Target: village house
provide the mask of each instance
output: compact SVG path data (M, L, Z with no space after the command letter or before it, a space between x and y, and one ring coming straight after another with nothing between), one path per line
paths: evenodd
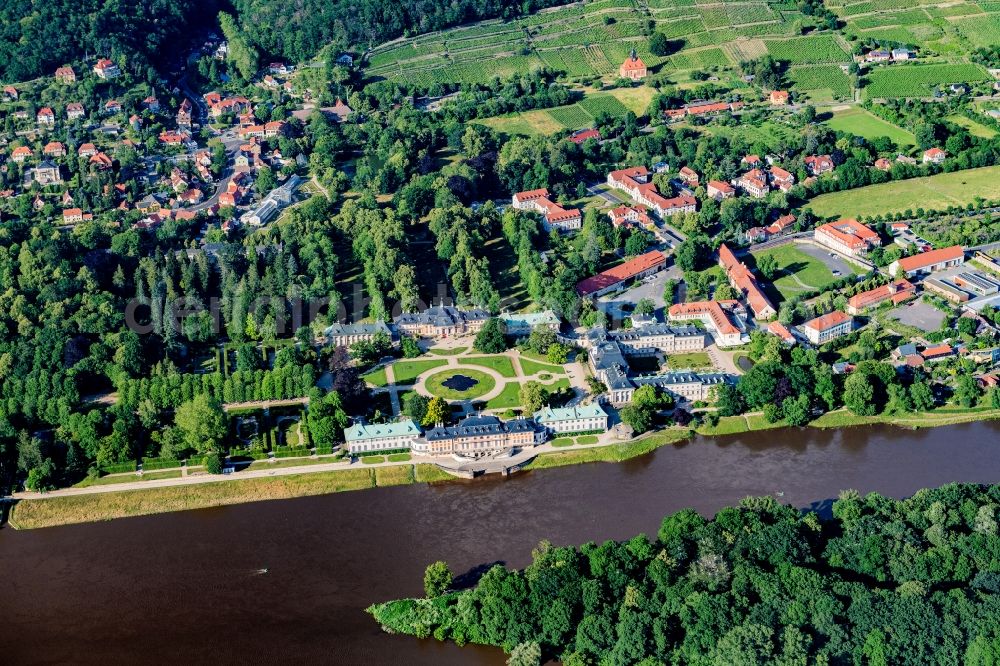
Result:
M248 107L250 103L248 99L242 96L228 97L224 99L219 98L218 93L210 93L206 96L206 102L210 99L214 101L209 102L210 112L213 118L218 118L224 115L231 114L237 114L243 111Z
M901 270L906 279L958 266L964 263L964 250L960 245L932 250L894 261L888 266L888 270L891 275L897 275Z
M80 145L78 149L78 156L88 158L93 156L98 152L95 144L89 142Z
M545 188L535 190L519 192L512 197L512 204L515 209L520 210L537 212L543 215L544 223L547 229L554 228L564 231L580 229L582 225L582 212L578 209L567 209L550 199L549 191Z
M795 182L795 177L789 171L777 166L771 166L768 171L771 183L779 190L786 193L791 189Z
M36 113L36 121L38 125L42 125L50 127L54 126L55 122L55 115L52 109L48 107L43 107Z
M925 151L922 158L923 163L942 164L947 157L947 152L937 147L933 147Z
M569 138L570 141L578 145L582 144L589 139L593 139L600 141L601 137L600 132L595 129L584 129L574 132Z
M845 255L853 257L863 257L873 247L881 246L881 240L877 233L868 227L853 219L844 219L836 222L824 224L816 228L814 235L815 241Z
M104 152L99 151L89 158L89 165L99 171L107 170L113 168L113 160Z
M790 96L788 91L773 90L769 96L769 101L772 106L783 106L789 103Z
M844 312L838 311L833 312L817 317L803 324L801 329L806 338L814 345L819 345L851 333L853 326L853 318Z
M553 408L546 406L534 414L534 421L551 434L575 433L573 434L606 432L608 428L608 415L598 402L589 404L560 408Z
M27 159L33 157L33 152L28 146L19 146L12 151L11 158L15 163L23 163Z
M721 202L722 200L732 198L736 196L736 190L729 184L719 180L710 180L707 185L706 190L706 194L711 198Z
M181 146L188 140L189 136L185 133L166 131L162 131L159 136L159 141L169 146Z
M619 76L633 81L639 81L647 76L647 68L643 61L639 58L635 49L633 48L630 55L622 64L619 69Z
M892 167L892 162L885 158L878 158L874 163L874 168L875 168L881 171L890 171Z
M60 67L55 70L55 80L59 83L66 84L76 83L76 77L75 72L72 67L64 66L65 67Z
M70 121L79 119L85 117L85 110L82 103L68 103L66 109L67 117Z
M93 69L93 71L101 80L111 80L117 78L121 73L120 69L116 63L106 58L103 58L98 60Z
M155 214L161 210L161 203L152 195L148 195L136 203L136 209L145 214Z
M154 113L159 111L160 105L158 100L155 95L151 95L143 100L143 107L147 110Z
M784 325L777 321L773 321L768 324L767 329L768 332L777 337L787 344L792 345L796 344L796 339L790 330Z
M345 444L349 454L353 456L381 451L388 451L405 449L409 450L413 448L413 444L420 436L421 432L418 426L410 419L405 419L398 422L381 424L371 424L357 423L344 429Z
M868 63L874 63L891 61L892 55L890 51L882 49L867 52L864 57L864 61Z
M634 281L654 274L666 267L667 256L658 250L653 250L579 282L576 287L577 293L581 296L590 296L595 298L611 292Z
M53 141L45 145L43 150L43 154L48 157L61 157L65 155L66 151L64 146L61 142Z
M833 171L834 167L833 161L830 155L821 155L817 156L807 156L804 160L807 170L810 175L816 176Z
M179 128L187 130L191 129L192 125L192 103L186 98L184 98L179 107L176 117L176 122Z
M17 90L13 85L7 85L3 87L2 97L3 101L15 101L19 99L19 94Z
M79 223L93 219L93 215L89 213L85 213L81 208L72 208L63 211L63 219L64 223L69 224Z
M699 176L695 171L684 165L679 171L679 177L682 182L692 188L699 186Z
M915 297L916 287L905 279L900 279L873 289L856 294L848 299L846 310L848 314L856 316L885 302L890 302L894 304L898 304Z
M104 113L107 115L113 115L121 112L122 108L121 104L116 100L112 99L105 103L104 108Z

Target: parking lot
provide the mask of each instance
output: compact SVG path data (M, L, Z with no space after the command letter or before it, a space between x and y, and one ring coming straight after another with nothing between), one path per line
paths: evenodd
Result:
M825 248L809 243L796 243L795 248L822 262L835 276L839 277L852 274L853 270L850 264L842 257Z
M889 318L897 320L906 325L920 329L926 332L934 331L939 329L946 316L944 312L929 304L918 299L909 303L900 306L889 312Z
M634 305L643 299L651 299L657 308L657 313L663 321L664 317L663 309L667 306L663 297L664 286L668 280L672 279L680 283L684 273L672 263L668 268L638 283L631 288L623 292L606 296L600 298L597 304L600 309L606 313L614 320L619 320L629 313ZM679 283L678 290L683 287Z

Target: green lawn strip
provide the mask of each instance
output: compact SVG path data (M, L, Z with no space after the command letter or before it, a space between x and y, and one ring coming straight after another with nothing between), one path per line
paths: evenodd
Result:
M410 484L414 482L414 470L412 465L401 465L397 466L382 467L374 469L375 477L375 486L381 487Z
M561 452L542 453L527 465L527 469L541 469L590 462L619 462L648 453L661 446L672 444L687 438L690 434L689 430L673 429L651 433L635 440L625 443L618 443L605 446Z
M395 362L392 367L396 384L412 384L419 375L429 370L446 365L448 361L441 359L433 359L429 360L404 360Z
M496 380L490 375L484 372L467 368L450 368L435 373L426 378L424 386L429 393L447 400L465 400L474 399L492 391L496 384ZM444 382L457 375L467 377L476 381L469 389L462 391L447 387Z
M361 462L368 465L384 463L386 461L385 456L379 455L374 455L372 456L366 456L361 458Z
M55 497L37 500L23 500L14 507L10 516L10 524L19 529L24 529L107 520L119 518L250 502L340 492L374 487L374 480L370 469L354 469L273 477L231 480L202 484L172 486L159 488Z
M462 358L460 362L465 365L475 365L489 368L499 373L504 377L509 378L513 378L517 376L512 362L509 357L500 355L494 356L472 356Z
M720 417L716 426L703 425L697 428L696 432L702 435L712 436L738 434L744 433L749 431L749 427L745 418L741 415Z
M179 468L166 470L147 472L141 475L131 473L127 474L118 474L111 476L104 476L93 479L89 478L84 479L71 487L78 488L83 488L93 486L113 485L127 483L156 480L160 479L179 478L182 476L182 470Z
M550 442L553 447L566 447L574 445L576 443L574 439L570 437L561 437L554 440Z
M432 348L428 350L428 353L439 356L456 356L468 351L468 347L461 347L457 348L446 349L440 348Z
M362 379L369 384L380 387L386 386L388 384L385 367L381 367L362 375Z
M583 435L576 438L576 442L581 445L594 444L598 443L599 439L598 435Z
M548 363L542 363L523 356L519 359L524 375L534 375L544 372L561 375L565 373L565 369L561 366Z
M411 460L411 454L407 453L398 453L394 454L387 455L388 462L406 462Z

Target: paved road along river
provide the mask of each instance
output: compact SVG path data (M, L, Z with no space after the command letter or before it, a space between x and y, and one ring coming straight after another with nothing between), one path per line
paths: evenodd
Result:
M689 505L707 514L747 496L783 492L782 500L800 507L827 508L842 487L904 496L919 488L953 481L1000 482L1000 423L982 423L918 431L863 427L838 431L784 430L714 439L702 438L622 464L593 464L520 474L508 480L494 479L399 487L21 532L0 529L0 565L5 585L0 597L0 653L6 663L198 663L503 664L503 654L491 649L458 646L383 634L362 610L374 601L420 593L423 567L434 559L444 559L460 574L499 560L512 567L525 565L539 539L568 544L655 532L663 515Z

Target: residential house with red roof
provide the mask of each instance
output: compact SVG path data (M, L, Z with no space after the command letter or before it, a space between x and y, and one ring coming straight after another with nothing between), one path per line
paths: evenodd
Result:
M735 197L737 191L730 184L719 180L710 180L707 185L706 189L706 193L709 197L721 202L722 200Z
M68 120L73 121L85 117L85 109L82 103L75 102L67 104L66 111Z
M76 77L75 72L72 67L64 66L65 67L60 67L55 70L55 80L59 83L65 84L76 83Z
M570 141L578 145L582 144L589 139L594 139L600 141L601 137L600 132L596 129L590 128L592 129L585 129L574 132L569 138Z
M97 150L95 144L87 142L81 145L78 150L78 157L90 157L96 154Z
M933 147L925 151L922 158L923 163L942 164L947 157L947 152L937 147Z
M679 171L679 176L680 180L690 187L694 188L699 185L699 176L695 171L685 165Z
M19 94L17 90L14 86L10 85L3 86L3 93L2 93L4 101L15 101L19 99Z
M834 167L833 161L830 155L821 155L817 156L807 156L804 160L807 170L810 175L816 176L833 171Z
M55 122L55 115L52 109L48 107L43 107L36 113L36 122L38 125L42 125L50 127L54 126Z
M28 146L19 146L12 151L11 158L15 163L23 163L27 159L33 157L33 152Z
M61 142L53 141L46 144L43 150L43 154L48 157L61 157L65 155L66 151L64 146Z
M102 58L97 61L92 71L102 80L111 80L116 78L121 75L121 71L117 64L106 58Z
M608 214L614 227L620 227L646 226L652 224L652 219L648 216L646 207L640 205L632 206L627 206L623 205L610 210Z
M636 201L652 210L658 216L662 218L685 212L694 212L697 207L697 201L693 196L685 194L670 198L663 197L658 191L656 185L650 181L650 172L646 167L641 166L612 171L608 175L607 182L610 187L627 192Z
M755 198L765 198L770 191L767 176L761 169L753 169L741 176L736 180L735 185L742 191L748 195Z
M772 106L783 106L788 104L790 95L788 91L772 90L769 96L769 101Z
M768 325L766 330L780 339L787 344L792 345L796 344L796 339L789 329L778 321L771 321Z

